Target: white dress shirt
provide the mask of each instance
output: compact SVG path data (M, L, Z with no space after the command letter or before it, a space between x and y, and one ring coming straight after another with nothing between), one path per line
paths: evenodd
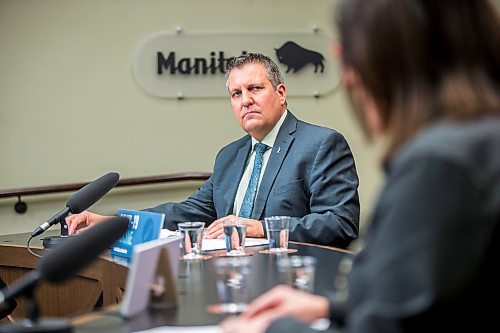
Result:
M233 211L234 215L238 216L245 194L250 178L253 168L254 161L255 157L255 145L258 141L252 137L252 152L249 157L242 177L239 184L235 199ZM257 187L257 193L258 193L261 181L263 176L274 144L278 133L287 115L288 111L286 109L284 113L280 119L274 127L266 136L261 142L265 144L269 147L266 151L263 156L263 162L261 171Z

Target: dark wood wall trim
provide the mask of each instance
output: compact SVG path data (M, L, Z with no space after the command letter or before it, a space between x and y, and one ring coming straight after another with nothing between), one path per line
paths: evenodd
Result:
M116 186L118 187L166 183L184 181L203 181L208 179L211 175L211 173L203 172L183 172L185 173L180 173L152 176L120 179ZM2 190L0 190L0 198L28 196L31 195L40 195L64 192L76 191L89 183L75 183L59 185L53 185Z

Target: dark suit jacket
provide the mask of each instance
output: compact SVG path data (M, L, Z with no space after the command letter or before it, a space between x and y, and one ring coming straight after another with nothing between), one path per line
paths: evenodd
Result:
M346 140L337 131L305 123L289 112L278 134L260 185L256 198L252 218L262 220L268 216L282 215L291 216L290 240L323 244L340 247L347 247L358 235L359 216L358 181L354 160ZM194 193L185 201L178 203L166 203L150 209L167 214L165 228L175 230L177 223L187 221L204 221L208 224L217 219L232 214L234 201L238 186L251 150L251 137L248 135L222 148L217 155L212 176Z

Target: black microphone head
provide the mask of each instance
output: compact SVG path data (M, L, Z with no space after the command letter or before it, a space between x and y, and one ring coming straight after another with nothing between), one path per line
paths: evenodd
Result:
M106 174L86 185L69 197L68 201L66 206L69 208L71 213L76 214L81 212L87 209L91 206L101 198L117 184L119 179L119 173L111 172Z
M17 303L14 299L10 299L5 302L0 302L0 320L11 314L15 309L17 307ZM0 293L3 293L3 290L7 288L7 286L4 280L0 277Z
M72 237L44 255L39 262L38 269L42 278L50 282L62 282L74 275L93 261L103 252L107 249L123 235L128 228L129 224L129 220L125 217L113 217L100 223L77 235Z

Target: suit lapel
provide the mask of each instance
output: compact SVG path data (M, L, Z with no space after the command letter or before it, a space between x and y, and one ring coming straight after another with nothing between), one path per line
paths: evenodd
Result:
M234 177L241 180L251 148L251 140L249 135L247 142L239 149L237 154L235 158L235 162L233 167L229 170L227 170L227 177ZM237 190L239 185L239 181L235 181L232 179L226 179L229 185L225 192L224 199L224 204L225 216L233 214L233 210L234 202Z
M297 123L297 119L288 110L288 114L279 132L270 155L257 195L252 214L252 218L255 219L260 220L266 203L270 194L270 191L281 168L284 160L292 143L295 138L292 134L296 131Z

